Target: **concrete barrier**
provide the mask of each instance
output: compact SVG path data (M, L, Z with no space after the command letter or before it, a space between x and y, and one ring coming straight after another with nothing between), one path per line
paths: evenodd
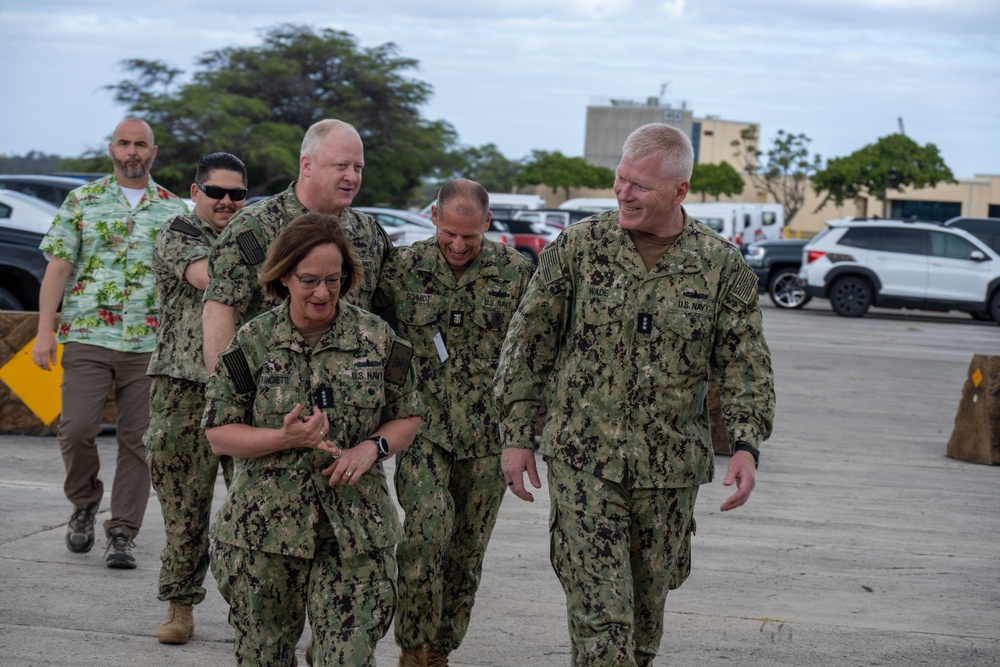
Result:
M954 428L947 446L947 456L981 464L1000 465L1000 356L975 354L971 362L956 415Z
M43 371L31 362L31 351L37 330L39 314L35 312L0 311L0 432L47 435L55 433L61 408L61 397L60 388L62 369L59 365L51 371ZM102 419L103 423L115 423L115 414L112 390ZM57 358L61 359L61 347Z

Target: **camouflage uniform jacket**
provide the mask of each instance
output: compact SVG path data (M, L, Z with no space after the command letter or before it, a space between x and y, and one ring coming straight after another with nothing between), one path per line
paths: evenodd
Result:
M441 254L436 237L396 249L382 272L374 303L378 310L395 304L399 334L413 345L413 363L426 410L420 434L462 459L500 454L498 416L491 393L496 364L510 320L527 287L534 267L515 250L486 239L480 253L458 280ZM442 362L434 342L435 334L441 334L448 357Z
M422 415L422 407L409 361L410 348L396 338L384 320L341 301L334 324L312 349L290 322L287 301L241 327L228 349L221 355L219 368L206 385L207 404L202 426L208 428L234 423L281 429L284 416L300 403L304 414L311 414L319 392L328 392L330 430L326 438L344 449L363 441L387 420ZM324 513L331 526L343 558L396 544L402 536L400 522L390 497L382 463L377 463L352 487L332 487L321 471L333 462L329 453L297 447L257 458L236 458L235 475L212 528L213 539L243 548L310 559L315 551L316 525Z
M149 179L144 196L133 210L113 174L74 189L65 199L39 249L73 264L62 301L61 321L57 339L59 343L80 342L118 351L146 353L153 351L158 320L158 308L152 266L153 245L159 229L167 219L189 211L182 200Z
M539 267L510 326L496 376L495 395L501 414L504 447L530 447L539 402L545 397L548 409L539 452L611 481L632 483L636 488L672 488L693 486L711 481L715 469L706 399L708 367L718 379L730 438L757 446L770 435L774 409L773 379L769 351L763 335L756 280L737 249L702 224L687 217L681 236L648 273L627 231L619 227L617 210L599 214L565 229L542 253Z
M151 357L148 374L174 377L204 384L207 378L202 355L203 332L202 321L202 292L184 278L188 265L208 257L209 251L218 234L214 227L193 214L174 217L162 226L154 245L153 266L160 305L160 320L156 335L156 346Z
M234 216L220 234L210 254L209 265L210 282L203 298L238 308L242 315L241 321L246 322L279 303L268 299L259 285L258 276L268 247L282 229L295 218L309 212L294 194L295 181L284 192L246 207ZM365 274L364 283L349 293L346 300L368 311L371 306L371 299L382 266L389 256L392 246L385 232L371 216L346 208L339 217L353 245Z

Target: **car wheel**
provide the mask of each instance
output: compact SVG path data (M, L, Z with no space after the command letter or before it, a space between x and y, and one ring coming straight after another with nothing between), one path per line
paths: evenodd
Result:
M2 287L0 287L0 310L17 311L23 311L25 306L10 292Z
M517 248L518 252L528 260L534 265L537 265L537 258L535 254L531 251L525 248Z
M793 309L801 308L812 299L804 290L798 277L798 272L790 267L778 270L770 281L768 287L768 294L774 305L780 308Z
M857 277L846 277L838 280L832 285L829 295L830 302L835 313L844 317L862 317L872 305L873 298L872 289L866 281Z
M989 313L994 321L1000 325L1000 290L997 290L993 295L991 300Z

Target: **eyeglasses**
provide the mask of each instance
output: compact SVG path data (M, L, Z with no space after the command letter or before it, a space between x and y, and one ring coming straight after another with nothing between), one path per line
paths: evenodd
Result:
M196 186L207 196L213 199L220 200L224 198L227 194L232 201L241 201L245 199L248 193L248 188L235 188L231 189L197 183Z
M332 292L340 289L346 280L346 276L340 275L330 276L324 279L309 275L300 276L300 275L293 273L294 277L298 280L302 288L311 291L319 287L320 282L323 282L328 290Z

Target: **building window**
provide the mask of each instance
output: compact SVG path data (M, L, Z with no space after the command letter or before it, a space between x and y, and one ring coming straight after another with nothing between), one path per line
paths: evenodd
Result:
M961 215L961 204L952 202L918 201L897 200L891 202L891 217L898 219L908 219L913 218L921 220L942 222Z

